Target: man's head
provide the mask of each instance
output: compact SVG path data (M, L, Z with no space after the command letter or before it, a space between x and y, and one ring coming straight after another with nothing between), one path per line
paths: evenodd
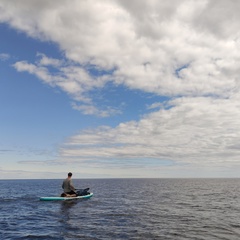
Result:
M72 177L72 173L70 171L68 174L68 177Z

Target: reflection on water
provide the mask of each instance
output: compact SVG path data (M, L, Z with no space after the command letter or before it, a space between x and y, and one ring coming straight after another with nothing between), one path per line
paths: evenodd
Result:
M77 201L62 201L61 204L60 211L60 215L62 218L61 217L61 222L66 223L66 220L67 222L70 218L71 214L71 208L73 208L77 203Z
M61 203L61 207L62 211L66 211L70 209L70 208L74 206L78 203L77 200L72 200L70 201L62 201Z

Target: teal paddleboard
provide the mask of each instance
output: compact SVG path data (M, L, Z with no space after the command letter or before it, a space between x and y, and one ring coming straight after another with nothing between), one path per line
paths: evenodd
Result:
M93 193L90 193L90 194L82 196L72 197L41 197L40 200L43 201L66 201L80 199L87 199L92 197L93 195Z

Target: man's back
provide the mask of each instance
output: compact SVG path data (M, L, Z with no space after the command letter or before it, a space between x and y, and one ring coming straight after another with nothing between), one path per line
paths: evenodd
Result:
M67 178L63 181L62 187L65 193L71 192L72 190L72 186L71 179Z
M68 174L68 178L65 179L62 184L62 187L64 191L64 193L71 194L75 194L75 189L73 185L72 186L71 176L72 178L72 174L70 171Z

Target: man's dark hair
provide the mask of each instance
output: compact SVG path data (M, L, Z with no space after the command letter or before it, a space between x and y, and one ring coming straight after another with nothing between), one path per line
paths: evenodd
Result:
M70 173L69 171L68 176L71 177L72 175L71 171Z

